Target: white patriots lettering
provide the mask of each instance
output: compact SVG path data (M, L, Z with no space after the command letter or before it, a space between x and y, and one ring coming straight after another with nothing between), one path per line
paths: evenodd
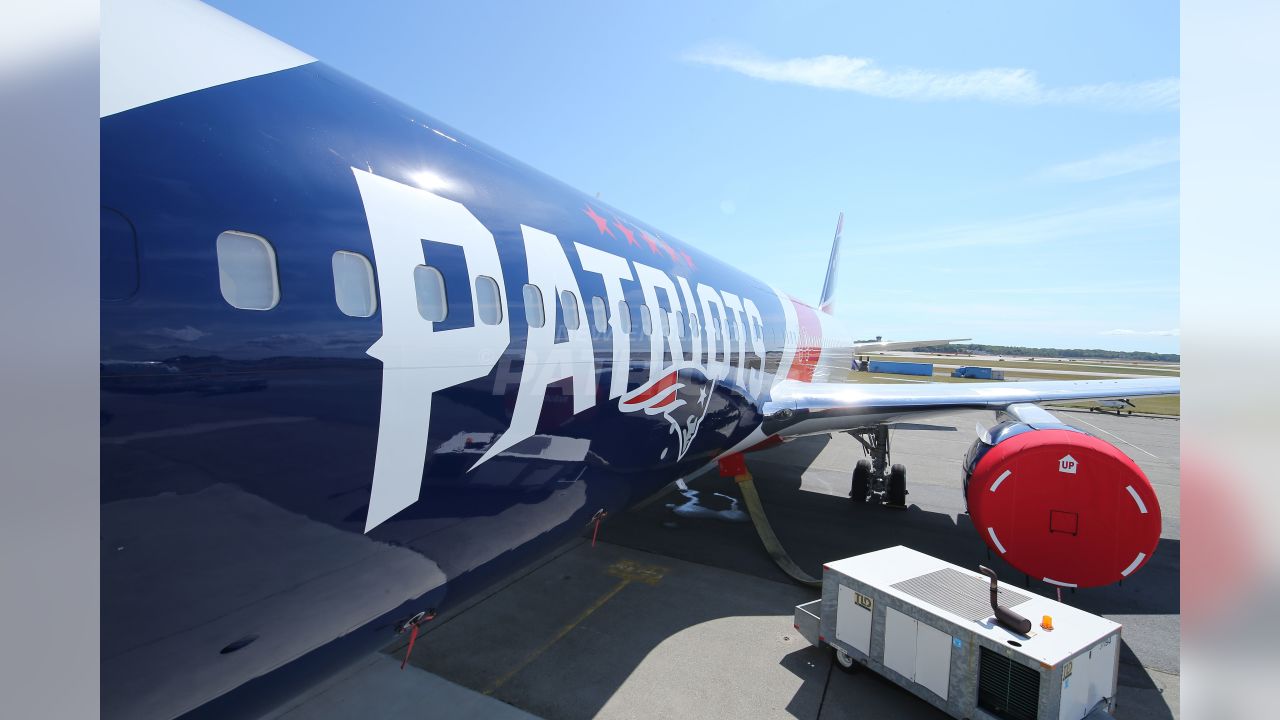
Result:
M381 300L382 335L367 351L383 363L382 398L374 473L365 533L419 500L432 420L432 398L439 392L491 374L501 357L510 356L512 311L524 311L521 299L508 297L495 237L465 206L431 192L352 168L367 216ZM609 400L617 399L619 411L664 416L675 444L662 450L660 460L682 459L692 446L719 384L732 383L756 397L765 387L763 317L754 301L697 282L695 291L686 278L585 244L573 243L580 271L597 276L603 285L610 347ZM518 385L509 425L474 464L472 470L536 434L549 385L569 380L574 416L597 404L596 369L588 306L562 240L546 230L521 225L529 282L541 292L546 322L528 329L519 377L508 366L502 388ZM495 324L484 323L474 303L470 326L439 330L418 312L415 269L434 260L424 256L423 238L461 247L469 285L484 275L496 280L504 312ZM648 345L648 380L628 392L632 347L620 310L634 285L653 319ZM640 237L654 249L693 270L690 257L640 229ZM577 322L557 323L557 312L571 303ZM616 221L629 246L640 246L631 227ZM611 235L602 215L586 212L601 232ZM557 329L563 325L568 337L557 343ZM573 303L560 302L565 292L572 294ZM758 361L747 363L748 352Z

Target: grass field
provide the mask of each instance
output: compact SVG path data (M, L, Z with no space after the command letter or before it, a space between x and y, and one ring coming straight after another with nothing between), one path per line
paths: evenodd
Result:
M1061 371L1068 373L1072 371L1083 372L1096 372L1137 375L1176 376L1180 373L1180 366L1165 364L1150 364L1146 365L1129 362L1119 362L1112 364L1100 361L1082 361L1049 359L1032 361L1023 359L1011 360L1000 360L994 357L984 356L925 356L921 355L909 356L886 354L870 354L870 358L895 361L924 362L960 366L976 366L1008 369L1013 368Z
M1123 375L1115 375L1101 376L1097 374L1073 374L1065 367L1062 372L1047 373L1043 372L1020 372L1016 369L1004 369L1005 379L1015 380L1094 380L1124 377ZM936 369L935 372L950 374L951 369Z
M1134 405L1133 412L1175 416L1180 416L1180 396L1156 396L1150 397L1131 398ZM1086 401L1070 403L1056 403L1051 406L1087 408L1094 406L1093 402Z
M875 372L851 372L847 381L858 383L917 383L921 381L936 382L991 382L950 377L951 368L936 367L938 364L982 366L1004 370L1007 381L1034 380L1095 380L1140 375L1163 377L1177 377L1180 369L1177 365L1156 365L1140 368L1135 364L1126 362L1120 368L1096 361L1068 361L1046 360L1042 361L1016 360L1001 361L991 357L966 357L881 354L869 354L869 358L907 362L935 362L935 374L931 378ZM1133 398L1133 412L1172 416L1180 416L1180 399L1177 395ZM1055 403L1055 407L1090 408L1097 405L1091 401ZM1027 370L1040 370L1049 372L1024 372ZM1080 372L1096 373L1085 375Z
M925 382L950 382L963 383L976 381L965 378L955 378L945 375L935 375L931 377L914 376L865 372L850 372L848 382L874 384L878 383L895 382L917 384Z

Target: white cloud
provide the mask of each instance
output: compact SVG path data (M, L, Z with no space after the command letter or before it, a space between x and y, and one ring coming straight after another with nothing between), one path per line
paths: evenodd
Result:
M1105 293L1107 295L1179 295L1179 288L1175 286L1143 285L1117 286L1109 282L1103 287L1088 285L1064 286L995 287L984 288L983 292L987 294L1004 295L1059 296L1075 296L1079 295L1094 296Z
M1162 138L1081 160L1057 165L1046 169L1039 174L1047 179L1077 182L1085 182L1113 177L1179 162L1179 146L1177 138Z
M1165 330L1147 330L1117 329L1109 330L1102 333L1102 335L1115 336L1180 336L1180 330L1176 328Z
M1041 84L1033 71L1019 68L990 68L959 72L911 68L881 68L872 59L837 55L827 55L779 60L725 47L712 47L687 53L684 59L690 62L727 69L757 79L862 93L870 96L918 101L975 100L1024 105L1084 105L1127 110L1175 110L1179 101L1179 82L1175 77L1132 83L1113 82L1052 88Z
M867 253L895 253L964 248L1030 245L1068 238L1114 237L1118 233L1164 226L1176 226L1178 218L1178 200L1176 196L1162 196L1095 207L1079 208L932 229L914 233L878 238L863 244Z

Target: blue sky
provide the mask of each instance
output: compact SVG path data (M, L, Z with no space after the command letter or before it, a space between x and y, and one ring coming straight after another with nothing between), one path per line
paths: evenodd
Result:
M348 2L216 0L211 4L496 147L800 297L816 303L837 212L847 213L837 312L862 336L902 338L962 336L997 344L1178 351L1178 4L1169 2L969 3L731 2Z

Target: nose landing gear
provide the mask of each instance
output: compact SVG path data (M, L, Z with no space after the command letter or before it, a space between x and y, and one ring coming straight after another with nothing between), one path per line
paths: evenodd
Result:
M889 428L885 425L878 425L871 428L848 431L863 447L870 459L859 460L853 470L850 498L854 503L880 502L886 507L897 509L906 509L906 468L899 464L890 465L890 445Z

